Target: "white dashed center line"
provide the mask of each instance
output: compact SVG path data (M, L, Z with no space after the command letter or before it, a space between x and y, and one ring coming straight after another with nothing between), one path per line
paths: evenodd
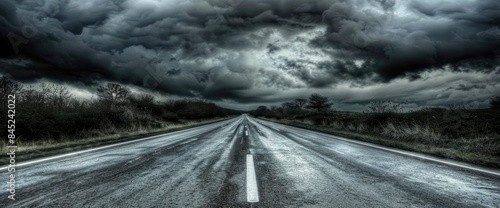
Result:
M246 165L247 173L246 171L247 185L247 201L253 203L259 202L259 198L257 185L256 176L253 158L253 155L249 154L247 156Z

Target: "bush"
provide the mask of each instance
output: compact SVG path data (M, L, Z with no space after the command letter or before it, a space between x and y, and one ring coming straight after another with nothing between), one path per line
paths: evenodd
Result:
M331 117L325 116L317 115L309 118L309 119L313 124L318 126L323 125L329 125L333 123L333 119Z
M384 114L391 113L398 113L402 110L402 106L401 104L388 101L373 101L375 102L371 102L368 106L367 105L368 109L367 113L380 113Z
M376 113L374 114L369 114L367 122L368 128L372 129L376 131L382 126L386 124L389 120L393 114L389 113Z
M57 140L67 138L107 135L106 134L132 131L155 128L161 128L166 124L162 121L178 122L181 113L184 119L204 119L225 116L224 110L215 104L199 100L180 100L167 103L158 103L153 96L146 94L133 94L125 87L115 84L99 86L98 99L88 100L78 100L72 96L66 87L53 84L40 83L40 88L29 88L24 90L21 84L0 77L0 86L2 90L0 98L10 93L16 93L16 121L16 126L23 141L31 141L45 139ZM0 122L6 123L6 116L0 116ZM0 137L4 138L8 135L4 131L0 133ZM6 105L1 105L0 109L6 112Z
M498 97L491 98L490 103L490 108L494 109L498 109L496 110L500 109L500 96L496 96Z
M166 121L170 121L177 122L179 119L178 115L175 113L167 111L165 111L161 114L161 118Z

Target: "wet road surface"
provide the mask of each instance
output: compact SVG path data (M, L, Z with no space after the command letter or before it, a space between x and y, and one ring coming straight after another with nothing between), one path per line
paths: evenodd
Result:
M5 168L1 168L2 187L0 191L0 207L292 207L500 207L500 171L471 166L467 168L459 167L464 164L451 161L437 162L420 155L410 156L397 150L377 146L333 136L274 123L249 117L244 115L233 119L127 143L51 160L22 165L16 168L16 202L8 199L7 183L9 177Z

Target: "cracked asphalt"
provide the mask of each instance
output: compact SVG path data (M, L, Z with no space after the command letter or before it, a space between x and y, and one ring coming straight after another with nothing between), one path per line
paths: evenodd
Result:
M429 159L425 156L417 157L384 147L372 146L342 138L274 123L243 115L232 119L185 130L152 137L138 141L17 167L16 172L16 201L9 200L7 190L8 172L3 167L1 175L5 181L0 191L0 207L500 207L500 171L471 166L467 168L457 167L463 164L453 161L437 162ZM253 155L258 189L259 203L248 203L246 196L246 157L249 153Z

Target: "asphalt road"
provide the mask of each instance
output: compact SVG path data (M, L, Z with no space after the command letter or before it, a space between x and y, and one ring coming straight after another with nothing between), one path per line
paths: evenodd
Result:
M234 119L109 147L44 161L21 164L16 168L16 201L8 199L7 184L8 174L5 168L1 168L3 184L0 190L0 207L467 207L500 207L500 171L488 170L451 161L444 161L423 155L417 155L393 149L353 142L346 139L269 122L245 116Z

